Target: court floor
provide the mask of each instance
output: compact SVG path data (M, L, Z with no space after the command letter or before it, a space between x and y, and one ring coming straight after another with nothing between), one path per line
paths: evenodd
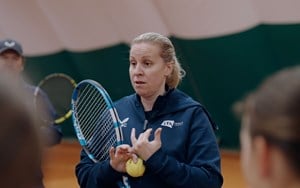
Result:
M45 154L45 158L43 166L44 176L44 180L46 188L79 188L74 173L74 168L76 164L79 160L80 147L76 140L65 140L59 145L53 147L47 150ZM239 154L236 152L222 151L222 172L224 177L224 181L223 188L246 188L241 172L240 167L240 161Z

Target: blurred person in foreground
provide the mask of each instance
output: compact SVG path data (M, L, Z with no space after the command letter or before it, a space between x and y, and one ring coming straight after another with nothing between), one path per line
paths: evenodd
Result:
M241 148L241 160L242 168L247 184L252 188L296 188L300 187L300 101L300 66L297 66L284 69L270 76L253 92L242 102L238 103L238 111L242 112L242 127L240 132Z
M39 101L38 105L34 103L34 94L36 87L27 83L23 77L22 73L24 69L25 63L25 58L23 55L23 49L20 43L12 39L5 39L0 41L0 59L2 59L2 65L0 65L1 69L11 73L12 77L17 81L20 82L20 86L25 90L28 95L26 101L32 108L36 112L34 113L39 113L40 119L38 116L36 120L39 126L39 132L45 147L49 147L60 143L62 138L62 131L60 126L56 126L53 122L57 115L54 108L46 94L40 89L37 101ZM42 179L43 179L42 170L37 174L37 178L40 182L38 187L44 187Z
M223 181L220 168L221 160L218 146L214 132L216 126L206 110L203 106L181 91L177 89L178 85L185 73L177 59L174 46L168 38L158 33L144 33L134 39L131 45L129 60L129 74L132 86L136 92L117 101L116 102L116 108L123 123L125 123L122 128L124 137L124 144L110 149L110 159L96 163L91 160L83 150L81 154L81 161L76 167L76 173L80 186L88 188L111 187L109 188L118 187L117 182L122 181L122 175L128 176L128 181L123 181L124 185L128 185L133 188L137 187L150 188L184 187L221 188ZM125 164L128 159L136 155L143 160L146 170L142 177L131 177L126 173Z
M41 150L41 142L32 109L26 102L27 98L27 93L17 80L13 79L10 73L0 68L0 144L1 153L0 158L0 187L21 188L32 188L39 187L39 182L36 181L36 174L40 172ZM5 63L0 58L0 67Z

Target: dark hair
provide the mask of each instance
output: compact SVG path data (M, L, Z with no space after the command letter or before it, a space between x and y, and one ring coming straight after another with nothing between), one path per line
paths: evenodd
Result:
M0 124L0 149L2 153L0 157L0 187L33 187L36 182L37 174L40 169L41 155L41 148L39 134L35 122L35 118L32 112L32 106L29 106L27 95L22 84L15 79L7 72L0 70Z
M167 77L166 84L167 84L169 88L176 88L186 73L182 67L181 66L176 56L175 49L171 41L166 37L160 34L151 32L147 32L149 33L144 33L138 36L134 39L133 38L132 44L141 43L143 42L150 43L158 44L161 48L161 55L160 55L164 61L164 62L169 63L167 62L172 62L174 63L173 70L170 76Z
M250 135L252 138L258 136L263 136L268 143L280 149L286 158L289 165L300 177L300 151L299 153L300 145L300 66L293 67L287 68L276 73L267 79L260 85L256 91L252 93L246 98L243 109L244 113L249 117L250 122L249 127Z

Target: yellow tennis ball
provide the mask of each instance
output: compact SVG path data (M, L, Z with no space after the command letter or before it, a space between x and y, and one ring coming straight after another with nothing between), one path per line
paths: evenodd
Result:
M140 158L138 158L138 160L135 164L132 159L129 159L126 163L126 170L129 175L133 177L139 177L143 175L145 171L145 167L143 163L143 160Z

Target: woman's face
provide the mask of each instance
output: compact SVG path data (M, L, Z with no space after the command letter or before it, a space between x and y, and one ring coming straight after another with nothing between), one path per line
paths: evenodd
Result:
M130 56L130 62L129 71L131 83L136 93L140 95L143 98L155 98L160 95L161 95L165 92L165 88L166 78L170 74L172 70L171 63L167 63L160 57L161 50L160 46L152 43L147 43L139 43L131 45Z

